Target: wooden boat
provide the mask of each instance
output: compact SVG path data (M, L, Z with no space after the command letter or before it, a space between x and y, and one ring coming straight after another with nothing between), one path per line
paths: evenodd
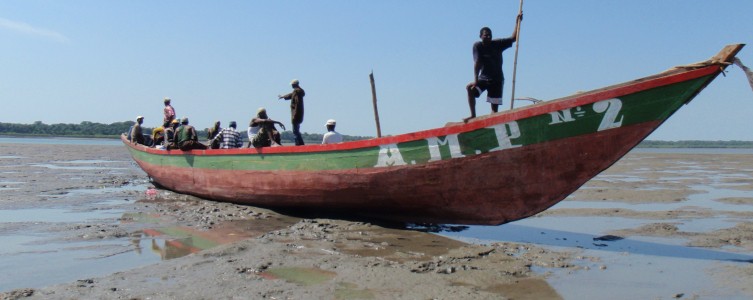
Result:
M532 216L563 200L589 180L616 162L651 133L683 105L689 102L730 64L743 45L729 45L711 59L701 63L674 68L656 75L604 88L477 118L467 123L450 123L445 127L393 136L335 144L218 150L166 151L133 144L122 138L137 163L159 187L212 200L240 203L269 208L289 208L353 214L411 223L478 224L492 225L500 224Z

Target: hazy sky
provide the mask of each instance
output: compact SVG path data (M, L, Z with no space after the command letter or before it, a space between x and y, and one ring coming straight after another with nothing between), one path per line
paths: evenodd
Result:
M368 74L374 70L383 134L398 134L442 126L449 121L458 121L469 115L464 87L473 78L471 48L482 26L491 26L495 37L505 37L511 34L520 1L456 1L452 0L399 1L137 1L59 1L3 0L0 5L0 122L23 123L78 123L85 121L108 123L132 120L143 114L146 127L160 124L164 97L171 97L179 117L188 116L195 127L206 128L219 119L225 126L233 119L244 128L259 107L266 107L271 117L289 125L289 102L276 99L278 94L290 92L290 80L298 78L306 92L306 112L302 132L322 133L326 119L336 118L340 133L352 135L376 135ZM562 1L529 0L525 2L518 63L516 96L549 100L658 73L670 67L705 60L729 43L753 43L753 1L700 0ZM726 77L720 77L648 138L665 140L753 140L753 92L740 68L730 67ZM505 109L509 108L514 48L505 51ZM737 56L753 68L753 44ZM476 106L480 115L491 112L483 97Z

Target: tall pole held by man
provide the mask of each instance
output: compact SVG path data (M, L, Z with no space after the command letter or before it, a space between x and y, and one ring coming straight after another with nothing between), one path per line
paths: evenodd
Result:
M516 28L516 48L514 57L513 70L512 83L510 109L512 110L514 106L515 97L516 75L518 55L518 51L520 42L520 32L521 20L518 18ZM520 0L519 13L518 15L522 15L523 0Z

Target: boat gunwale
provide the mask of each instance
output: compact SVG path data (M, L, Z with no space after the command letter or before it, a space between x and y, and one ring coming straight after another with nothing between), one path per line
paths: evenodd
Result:
M721 72L719 65L713 64L690 70L674 70L582 93L572 95L507 111L492 114L474 119L467 123L460 122L442 127L392 136L333 144L313 144L301 146L268 147L260 148L214 149L201 150L177 151L157 149L142 145L136 145L128 142L124 135L120 137L128 146L136 150L157 155L187 155L206 156L239 155L288 154L331 152L352 150L375 147L382 145L400 143L440 136L444 136L466 132L488 127L497 124L504 123L564 109L589 104L600 100L614 98L634 93L698 78Z

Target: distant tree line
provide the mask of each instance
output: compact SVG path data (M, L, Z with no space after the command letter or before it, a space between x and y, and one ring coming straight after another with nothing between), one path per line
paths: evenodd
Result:
M0 123L0 135L32 136L61 136L84 137L117 138L123 133L127 132L135 122L127 121L106 124L84 121L79 124L45 124L39 120L31 124ZM672 141L643 140L637 147L644 148L753 148L753 141L702 141L698 140ZM320 144L324 134L314 133L301 133L306 144ZM285 131L280 133L283 141L292 143L295 139L291 131ZM344 135L344 141L371 139L371 136L354 136ZM196 128L201 141L206 140L206 128ZM151 133L153 128L144 127L143 133ZM239 128L240 132L245 132L245 128Z
M82 122L79 124L45 124L40 121L37 121L32 124L0 123L0 135L31 136L59 136L82 137L113 138L118 138L120 134L128 132L135 123L134 121L117 122L109 124L96 123L87 121ZM307 144L317 144L322 142L323 134L313 133L302 133L302 137ZM294 137L292 131L285 131L281 133L282 142L289 142L293 143ZM367 136L355 136L343 135L344 141L349 141L369 139L373 137ZM207 136L206 128L202 129L197 127L197 133L200 141L205 141ZM146 134L151 133L153 128L148 127L144 127L142 131ZM245 128L239 128L238 131L245 132ZM246 133L241 135L245 137Z
M40 121L37 121L31 124L0 123L0 134L11 135L40 136L65 136L88 137L116 137L127 130L136 122L132 121L118 122L110 124L104 124L85 121L78 124L45 124Z

